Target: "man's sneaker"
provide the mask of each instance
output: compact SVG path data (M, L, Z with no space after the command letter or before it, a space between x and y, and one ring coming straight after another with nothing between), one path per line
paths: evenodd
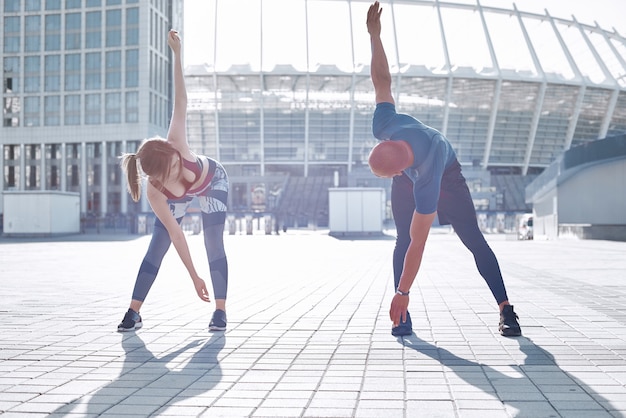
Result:
M501 335L509 337L520 336L521 334L521 329L518 320L518 315L514 311L512 305L505 305L500 315L499 331Z
M394 336L407 336L412 334L412 323L410 315L408 311L407 312L406 320L405 322L401 322L397 327L393 327L391 333Z
M222 331L226 330L227 325L226 314L224 310L217 309L214 313L210 322L209 327L209 331Z
M118 332L123 332L139 330L142 326L142 319L138 312L136 312L132 309L128 309L128 310L124 317L122 321L118 326Z

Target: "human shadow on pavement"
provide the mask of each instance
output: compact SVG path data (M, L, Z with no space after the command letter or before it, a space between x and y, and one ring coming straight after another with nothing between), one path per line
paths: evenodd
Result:
M579 379L568 373L559 367L553 355L524 336L514 338L519 344L520 351L526 355L522 363L518 363L513 360L510 364L504 364L498 369L491 366L462 358L443 348L427 342L413 334L405 337L398 337L398 341L407 347L440 362L444 366L453 371L455 375L467 383L491 396L493 400L499 400L506 408L509 414L516 417L552 417L575 412L575 405L580 405L584 410L588 410L589 416L600 417L613 417L605 408L611 403ZM542 389L548 389L551 399L547 397ZM491 397L483 397L475 400L486 400ZM502 372L506 368L510 368L510 373ZM456 398L453 393L451 399ZM407 372L411 372L410 367Z
M93 393L88 393L61 407L51 414L50 417L71 416L97 416L104 413L108 416L148 416L157 412L164 413L173 400L179 401L210 390L222 380L222 374L218 357L225 344L224 333L214 334L207 340L196 340L161 357L156 356L147 348L139 333L123 334L121 343L125 353L124 362L119 376ZM185 353L194 350L191 356ZM171 361L176 364L167 366ZM193 384L192 390L188 388Z

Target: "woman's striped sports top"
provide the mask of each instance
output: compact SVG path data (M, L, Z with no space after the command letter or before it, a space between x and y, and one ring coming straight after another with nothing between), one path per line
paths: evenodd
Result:
M191 182L183 178L182 181L185 187L185 191L182 196L176 196L164 187L160 188L161 192L170 200L178 200L188 196L192 196L204 191L211 181L215 172L216 165L214 160L208 158L209 164L209 169L206 177L200 186L192 190L191 186L196 183L202 174L204 165L201 158L197 157L194 162L182 158L183 167L194 173L194 178Z

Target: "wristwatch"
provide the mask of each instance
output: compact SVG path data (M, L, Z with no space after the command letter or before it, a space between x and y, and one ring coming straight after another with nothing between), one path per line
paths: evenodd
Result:
M411 292L404 292L398 289L396 292L396 294L404 296L409 296L409 293Z

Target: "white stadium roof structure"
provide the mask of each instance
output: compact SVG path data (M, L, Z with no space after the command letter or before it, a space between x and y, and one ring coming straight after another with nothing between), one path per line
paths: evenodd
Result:
M383 40L394 79L393 87L397 108L442 131L453 143L461 163L486 168L508 168L520 174L538 173L571 146L626 132L626 38L615 31L549 15L520 11L514 4L508 9L481 6L477 1L462 2L396 0L382 3ZM207 30L202 40L208 63L186 67L190 103L189 134L193 147L218 157L227 165L250 166L249 173L264 174L288 165L301 167L306 175L315 166L344 167L348 171L362 164L375 141L370 130L375 98L369 76L370 46L364 18L371 1L345 0L209 0L205 18Z

